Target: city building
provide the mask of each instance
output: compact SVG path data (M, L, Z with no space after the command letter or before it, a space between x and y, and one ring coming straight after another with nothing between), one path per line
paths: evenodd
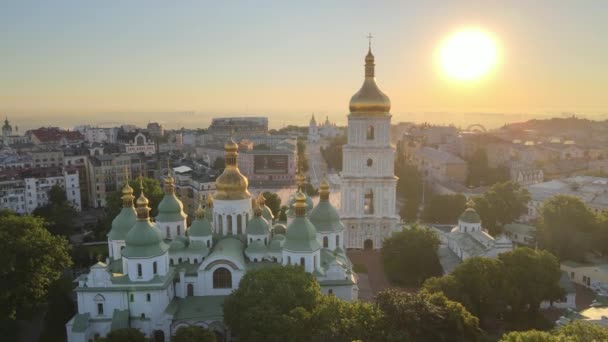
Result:
M314 143L318 142L320 139L319 129L318 129L316 120L314 114L313 114L309 123L308 140L309 142Z
M544 173L542 169L530 165L526 165L515 163L511 165L510 172L510 180L518 184L523 187L544 182Z
M268 132L268 118L264 117L220 117L218 118L213 118L211 124L208 129L209 134L225 136L232 134L239 136L242 134L248 135L253 134L264 134Z
M462 184L465 183L468 173L468 167L466 162L460 158L447 152L442 151L426 146L425 146L418 149L413 156L413 163L423 175L431 180L434 180L442 182L450 181Z
M513 250L513 243L508 237L502 234L495 239L482 228L482 223L480 217L473 207L473 202L468 202L468 207L458 219L458 226L445 229L445 227L430 227L437 233L442 245L447 246L452 253L461 261L477 256L496 258L499 254ZM448 273L453 270L444 268L444 272Z
M86 160L87 164L86 168L88 171L88 196L89 206L94 208L105 207L107 195L120 189L120 185L125 181L125 169L129 170L127 174L136 175L146 174L146 167L145 158L138 154L113 154L107 155L101 155L89 156Z
M370 48L365 58L365 76L363 85L357 93L352 96L349 107L347 143L343 147L343 167L341 183L341 217L345 227L346 248L369 249L378 249L382 247L383 240L391 235L398 227L400 219L396 212L396 188L397 178L394 174L395 149L390 143L390 129L391 125L390 100L376 85L374 72L374 56Z
M146 130L150 135L152 137L160 137L164 136L164 129L162 125L156 122L151 122L147 124Z
M16 144L22 144L29 143L29 137L25 135L19 135L17 125L14 130L7 117L6 118L2 127L2 135L0 136L0 140L4 146L8 146Z
M512 242L519 246L536 247L536 236L537 232L536 227L529 225L518 223L512 223L503 225L503 230L508 237L512 240Z
M83 134L84 140L92 144L96 143L100 144L105 143L117 143L118 128L114 127L108 128L97 127L93 127L89 125L80 125L82 126L77 126L73 129Z
M29 136L29 140L35 145L42 146L63 146L81 144L84 140L84 136L80 132L76 131L63 130L57 127L43 127L36 129L27 131L25 134Z
M248 179L238 170L238 145L230 139L225 145L226 169L216 180L215 196L207 196L207 209L203 209L201 195L193 223L186 229L186 218L181 201L174 192L174 178L170 175L164 179L165 195L158 207L159 214L154 223L149 216L150 210L143 186L135 203L134 191L126 181L122 191L123 209L113 221L108 237L109 258L106 263L99 262L77 278L76 292L78 307L78 313L66 323L68 342L85 342L119 328L130 327L138 329L155 341L168 342L177 329L184 326L201 325L213 330L223 338L230 339L230 334L223 322L223 304L225 297L237 288L242 277L248 269L278 265L298 265L316 277L324 294L332 294L344 300L356 300L358 296L357 280L344 248L344 227L336 210L329 202L329 184L323 181L320 188L320 202L311 211L307 211L307 196L299 190L293 197L294 220L289 225L273 225L263 200L256 200L248 191Z
M121 145L124 152L129 154L136 153L143 153L146 155L152 155L156 153L156 144L151 138L150 134L146 132L140 131L135 131L127 132L123 130L119 130L118 137L118 141Z

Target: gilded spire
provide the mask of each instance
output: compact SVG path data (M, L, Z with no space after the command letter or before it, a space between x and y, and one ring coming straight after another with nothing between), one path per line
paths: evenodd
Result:
M164 186L165 192L169 192L170 193L174 192L175 188L175 181L172 175L171 164L170 166L170 161L171 160L167 159L167 175L164 179Z
M123 202L123 207L132 207L133 205L133 201L135 197L133 195L134 190L130 187L129 183L128 174L128 170L126 166L124 170L125 174L124 176L125 182L125 183L122 189L122 196L121 198Z
M321 182L319 188L320 201L328 201L330 192L329 191L329 185L328 181L324 178Z
M349 107L351 113L374 114L387 114L390 110L391 105L390 100L378 87L375 80L375 58L371 49L371 39L374 37L370 34L367 38L369 39L369 45L368 52L365 58L365 77L363 85L360 89L351 99Z
M202 192L199 192L198 201L198 207L195 212L195 218L197 219L201 219L205 217L205 210L204 210L202 205L203 201L202 196Z
M213 208L213 197L211 193L210 192L207 196L206 201L206 207L209 208Z
M145 196L144 191L143 181L143 177L140 177L140 195L137 200L136 202L137 206L136 210L138 219L143 220L148 220L149 218L149 213L151 209L148 207L149 201Z
M216 180L216 199L220 200L230 200L250 198L251 196L248 190L248 179L242 174L238 168L237 160L238 152L238 146L231 137L225 144L225 168L223 172Z
M301 217L306 215L307 205L306 201L306 197L304 193L302 191L298 190L295 197L295 203L294 205L296 217Z

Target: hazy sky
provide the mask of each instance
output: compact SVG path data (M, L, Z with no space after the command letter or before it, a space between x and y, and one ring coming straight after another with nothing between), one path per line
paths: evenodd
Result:
M366 34L372 31L378 84L392 99L392 112L399 119L406 119L407 113L431 111L478 112L516 112L539 113L573 111L588 114L608 114L608 1L393 1L117 1L12 1L0 0L0 112L16 118L34 115L50 119L57 115L72 116L79 122L96 119L93 113L190 111L228 114L265 114L297 120L314 112L345 118L350 97L362 85L363 59L367 49ZM434 56L439 43L450 33L471 26L487 30L499 41L501 61L497 68L487 79L467 85L448 81L441 75Z

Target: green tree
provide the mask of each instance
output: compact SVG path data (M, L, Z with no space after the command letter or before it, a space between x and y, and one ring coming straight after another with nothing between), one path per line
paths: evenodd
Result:
M499 342L558 342L562 341L555 336L548 332L533 330L527 331L515 331L504 334L501 338Z
M491 316L498 312L502 312L504 308L502 307L501 296L504 286L504 282L502 262L499 260L481 257L475 257L467 259L457 266L451 274L440 278L430 278L424 284L423 288L430 293L443 292L449 299L460 302L472 313L481 319Z
M309 166L308 159L306 153L306 142L303 140L298 140L297 145L297 150L298 162L302 172L306 172L309 170Z
M281 198L275 193L267 191L266 190L263 194L263 195L265 199L265 205L271 210L273 215L275 218L279 215L281 207Z
M397 196L404 199L404 203L400 211L400 215L403 220L407 222L412 222L416 221L418 214L418 209L421 203L422 197L423 180L421 174L414 165L407 164L403 164L395 168L395 173L399 178L397 182Z
M111 331L107 334L105 338L100 338L95 340L95 342L148 342L145 336L140 330L133 328L122 328L124 329L119 329Z
M394 234L389 238L384 241L381 253L385 272L388 278L396 284L415 287L420 286L425 279L442 274L442 270L437 253L440 241L435 233L427 228L420 228L415 225L410 228L405 228L400 232Z
M559 341L585 342L590 341L597 342L604 341L608 341L608 327L584 321L575 321L557 330L556 335L560 338Z
M225 167L225 160L223 157L219 157L217 158L216 158L213 164L213 169L220 171L222 171Z
M273 267L253 269L248 271L241 280L238 288L227 297L224 304L224 321L239 340L255 342L256 341L291 341L294 337L291 324L293 320L290 316L291 312L298 308L310 312L315 308L321 295L319 284L313 276L297 266L280 267Z
M332 139L327 147L321 147L320 150L323 157L329 168L338 171L342 171L342 147L346 144L347 140L347 135L339 135Z
M39 340L41 342L62 342L66 340L66 335L65 324L73 317L76 312L76 306L72 299L73 281L71 277L64 276L53 283L48 292L46 310L43 330Z
M540 212L540 221L538 227L538 238L541 245L562 260L569 259L583 261L586 253L590 250L591 243L590 238L594 232L597 222L597 218L591 210L584 205L581 200L575 197L566 195L557 195L544 202Z
M499 257L503 264L502 274L504 275L506 287L503 295L511 309L516 317L522 318L520 314L526 312L534 317L537 313L541 302L547 300L554 300L564 297L563 289L559 286L559 282L561 275L560 266L557 258L550 253L544 250L535 250L526 247L522 248L518 248L510 252L500 254ZM534 284L534 286L529 286L529 284Z
M288 208L286 205L282 205L284 206L281 206L279 215L278 217L279 221L283 222L287 221L287 212Z
M49 201L46 205L37 208L31 213L35 216L41 217L45 220L47 229L53 234L57 235L70 236L74 229L73 219L76 215L76 211L67 199L64 189L58 185L53 185L48 193Z
M216 342L217 340L215 334L211 331L202 327L196 326L185 326L187 327L182 327L177 330L175 335L171 337L171 342Z
M0 321L14 320L20 318L21 311L30 308L35 308L45 301L48 289L60 276L62 271L71 265L68 242L64 237L52 235L44 226L44 220L29 216L4 215L0 217L0 240L4 243L0 244L0 280Z
M480 148L475 151L468 160L468 167L467 184L470 186L489 186L496 183L508 181L510 177L508 168L501 166L492 169L489 165L487 153L486 149Z
M448 194L444 195L436 195L431 198L429 202L425 204L424 210L422 216L426 222L439 223L453 223L457 222L459 216L464 212L466 205L466 197L461 194Z
M432 294L424 292L416 294L412 294L395 290L386 290L379 293L376 298L376 304L384 314L382 333L382 341L441 341L450 342L465 341L469 342L480 341L481 335L478 319L469 312L459 303L449 300L442 293Z
M522 188L516 183L509 181L501 183L495 183L483 196L484 200L480 200L479 205L476 201L476 209L482 220L484 228L488 229L492 235L496 235L500 233L504 225L513 222L527 212L527 204L530 200L530 195L527 189ZM477 197L474 201L478 200Z

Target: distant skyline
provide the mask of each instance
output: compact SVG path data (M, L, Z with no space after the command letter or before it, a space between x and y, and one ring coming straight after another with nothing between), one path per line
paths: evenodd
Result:
M112 122L118 120L136 122L163 119L168 127L200 121L207 122L211 115L268 115L273 127L307 121L312 111L341 123L345 122L350 96L358 90L363 80L363 59L367 49L366 34L372 32L378 84L391 99L394 122L406 121L425 112L480 113L525 113L516 117L574 112L585 117L607 118L608 114L608 38L608 1L435 1L415 2L329 1L288 2L280 1L230 2L182 1L116 1L90 2L57 0L53 1L3 1L0 5L0 40L2 47L0 66L0 116L8 115L14 121L39 121L40 125ZM488 77L472 83L449 81L442 75L436 59L437 47L449 34L468 27L480 28L494 36L499 46L500 62ZM146 117L144 113L170 113L196 112L181 118L157 114ZM457 118L447 116L443 123L458 122ZM137 113L130 119L120 113Z

